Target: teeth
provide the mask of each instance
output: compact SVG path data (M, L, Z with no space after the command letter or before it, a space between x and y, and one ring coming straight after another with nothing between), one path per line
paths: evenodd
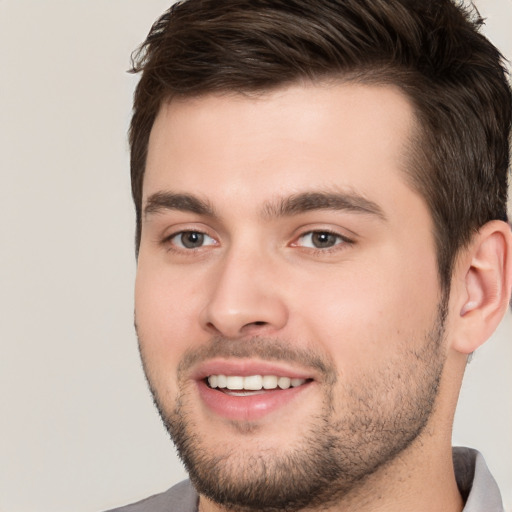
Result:
M217 378L217 386L220 388L226 388L227 384L227 380L226 376L222 375L218 375Z
M211 388L227 389L232 390L240 390L257 391L263 389L287 389L291 387L297 387L305 383L305 379L292 378L286 377L279 377L272 375L267 375L263 376L259 375L245 376L247 377L237 376L212 375L208 377L208 382Z
M277 388L278 378L275 376L267 375L263 377L263 388L266 389L273 389Z
M244 377L243 380L243 389L250 390L261 390L263 386L263 377L259 375L255 375L253 376Z
M283 389L287 389L290 387L291 383L291 379L287 377L280 377L278 380L278 384L279 388Z

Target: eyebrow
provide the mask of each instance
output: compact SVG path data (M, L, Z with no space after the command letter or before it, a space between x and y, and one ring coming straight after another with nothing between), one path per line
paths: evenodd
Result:
M209 216L214 217L215 213L213 208L209 202L201 199L193 195L184 193L162 192L158 192L151 195L147 200L144 210L144 216L161 213L167 210L175 210L194 213L200 215Z
M293 195L289 197L272 202L267 203L263 210L264 216L270 218L276 217L291 216L315 210L330 210L345 211L376 216L386 222L386 217L381 207L376 203L355 192L333 192L306 192Z
M330 210L345 211L376 216L382 220L387 220L382 208L376 203L354 192L343 193L331 192L304 192L274 201L266 202L262 210L262 216L267 219L291 216L315 210ZM212 217L217 216L213 207L208 201L187 193L178 193L159 191L148 197L144 211L144 216L161 213L167 210L174 210L194 213L200 215Z

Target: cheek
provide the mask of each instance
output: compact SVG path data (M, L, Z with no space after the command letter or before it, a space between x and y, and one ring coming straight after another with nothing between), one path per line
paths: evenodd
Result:
M183 354L193 341L197 334L197 320L193 322L194 298L183 284L183 279L172 278L167 272L140 266L137 274L135 290L135 317L141 350L145 365L145 369L152 381L165 381L167 386L174 385L176 374L176 369Z
M358 368L376 365L403 350L404 343L421 343L436 316L439 297L435 258L427 258L410 264L392 253L386 258L381 254L379 258L351 263L349 267L330 270L329 279L323 279L321 287L308 283L304 288L310 291L309 297L303 299L302 306L303 327L308 333L309 339L318 341L335 359L340 371L345 370L350 373Z

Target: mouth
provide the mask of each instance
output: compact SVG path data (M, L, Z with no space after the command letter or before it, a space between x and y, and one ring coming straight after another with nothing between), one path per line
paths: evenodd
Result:
M252 396L265 393L274 390L286 390L292 388L296 388L312 381L312 379L294 378L285 376L269 375L258 375L242 376L217 374L208 376L205 381L209 388L218 390L232 396Z
M211 413L224 419L235 421L256 421L272 413L276 413L290 407L292 403L297 401L299 395L304 396L313 386L316 380L306 373L281 365L270 363L246 361L217 361L207 363L196 372L195 379L201 401Z

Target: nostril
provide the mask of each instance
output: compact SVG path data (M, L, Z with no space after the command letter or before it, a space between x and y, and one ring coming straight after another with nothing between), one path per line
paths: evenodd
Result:
M207 328L217 333L221 333L220 332L212 322L208 322L206 326L207 326Z
M241 334L248 334L252 332L252 333L256 334L261 332L261 330L270 325L269 324L269 323L265 321L256 321L245 324L240 331Z

